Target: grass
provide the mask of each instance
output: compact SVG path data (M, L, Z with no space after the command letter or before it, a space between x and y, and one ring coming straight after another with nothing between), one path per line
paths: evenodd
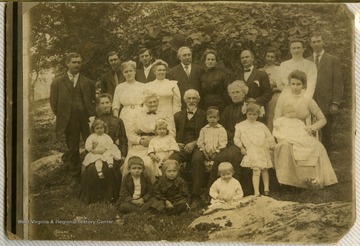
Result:
M113 205L105 203L98 203L87 206L77 199L76 192L69 188L69 179L65 171L59 167L42 176L32 172L30 179L30 215L33 220L49 222L49 224L30 224L30 239L52 240L56 239L73 240L110 240L133 241L158 241L162 240L175 241L206 241L208 237L209 224L192 229L187 226L201 214L198 210L179 216L153 215L149 213L141 214L121 215L121 221L116 221L117 211ZM354 184L352 141L352 117L350 109L343 109L335 121L333 131L334 150L329 153L331 160L339 181L336 185L317 190L305 190L283 187L273 190L272 197L278 200L312 203L321 203L337 201L354 202L353 190ZM32 161L54 154L55 150L61 152L65 150L65 146L56 140L54 132L54 117L50 109L48 100L42 100L34 103L31 107L29 118L32 123L30 150ZM56 220L63 221L72 221L77 220L92 222L95 224L75 224L71 223L65 224L56 223ZM54 223L50 225L52 219Z

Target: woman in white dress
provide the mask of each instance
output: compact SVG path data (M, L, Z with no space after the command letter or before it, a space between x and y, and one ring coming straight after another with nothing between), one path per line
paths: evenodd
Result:
M319 141L318 144L319 151L315 163L311 157L311 159L296 160L294 153L293 144L285 139L277 139L278 143L275 147L274 155L276 175L280 184L290 185L301 188L317 187L321 187L337 183L337 178L325 149ZM289 74L289 85L291 93L283 97L280 97L277 103L275 111L275 120L284 115L284 109L290 105L294 107L295 111L296 117L306 123L307 123L305 130L311 135L314 131L320 130L326 123L326 119L321 110L314 100L303 94L306 86L307 77L305 73L296 69L295 71ZM314 116L317 120L316 122L305 122L310 115Z
M122 176L124 177L128 172L128 159L133 156L139 156L144 162L145 169L144 172L150 179L153 184L156 178L157 170L156 171L152 160L148 154L148 148L150 140L155 137L155 133L156 123L158 119L163 119L167 122L170 129L169 134L175 137L175 125L173 116L171 114L170 116L160 109L158 109L159 101L159 96L155 93L149 93L144 95L144 107L137 112L136 116L132 118L129 131L127 133L129 144L129 149L127 157L123 166L122 167Z
M121 64L120 68L126 80L125 82L118 85L115 90L113 102L112 107L114 116L119 117L123 120L125 128L127 135L130 128L130 125L134 117L141 107L143 102L144 84L139 82L135 80L136 68L136 63L132 61L128 61Z
M156 77L155 80L146 84L146 89L150 91L155 92L159 95L160 99L159 100L159 109L168 114L172 116L181 110L181 98L180 91L177 84L177 81L165 79L168 68L168 64L164 61L159 59L155 61L153 65L152 70Z

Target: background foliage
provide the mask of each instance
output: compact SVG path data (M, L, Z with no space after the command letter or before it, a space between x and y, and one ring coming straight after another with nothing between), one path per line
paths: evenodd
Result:
M276 46L280 52L279 62L289 59L288 44L289 40L295 37L304 39L307 49L305 56L310 55L311 51L309 47L309 34L315 31L320 31L324 35L326 42L326 50L338 56L342 62L347 102L351 102L352 41L353 33L350 15L347 11L345 6L340 4L280 4L212 3L96 3L40 3L30 10L30 66L32 72L38 72L44 69L54 68L57 74L64 71L64 53L72 51L78 52L84 56L83 73L96 81L107 67L105 54L113 49L119 51L122 60L136 59L137 52L140 47L149 47L157 58L165 59L171 67L179 62L176 57L177 48L184 45L190 46L193 50L194 61L199 63L202 54L206 48L213 48L218 51L220 60L228 69L235 70L239 68L239 54L242 49L250 49L254 51L256 59L256 67L264 66L264 53L269 46ZM36 83L36 76L31 83Z

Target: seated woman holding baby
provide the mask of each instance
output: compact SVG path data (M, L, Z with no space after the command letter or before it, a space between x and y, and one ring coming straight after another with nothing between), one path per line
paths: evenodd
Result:
M275 110L273 135L276 137L278 143L275 147L274 155L276 175L280 184L288 185L301 188L321 187L331 185L337 183L337 179L326 151L323 145L311 135L316 131L320 130L326 123L326 119L316 102L311 98L304 95L304 91L306 88L307 80L306 73L295 69L288 77L289 85L291 93L279 98ZM309 121L310 116L316 120Z

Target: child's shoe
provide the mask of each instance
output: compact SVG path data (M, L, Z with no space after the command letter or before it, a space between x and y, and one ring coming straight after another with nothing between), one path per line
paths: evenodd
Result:
M264 191L264 195L267 196L271 195L270 194L270 191Z
M103 173L104 172L100 171L99 170L98 175L100 179L104 179L105 178Z

